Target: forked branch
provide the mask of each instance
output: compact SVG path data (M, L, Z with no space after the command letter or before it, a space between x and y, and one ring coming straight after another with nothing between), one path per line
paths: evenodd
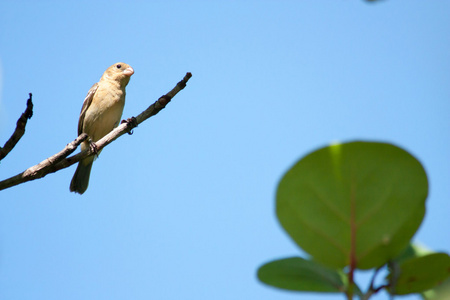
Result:
M85 134L82 134L70 143L61 151L38 164L29 168L23 172L0 182L0 190L15 186L28 181L34 180L68 167L78 162L82 159L95 154L91 147L79 153L69 157L83 141L89 137ZM181 81L169 92L161 97L135 118L130 118L94 144L97 152L102 149L122 135L126 133L130 133L132 129L136 127L141 123L159 112L170 102L173 97L185 87L188 80L192 77L192 73L187 73Z

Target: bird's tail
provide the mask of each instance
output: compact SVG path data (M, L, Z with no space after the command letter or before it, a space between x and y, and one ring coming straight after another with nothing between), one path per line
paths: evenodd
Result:
M93 163L93 159L87 158L86 160L80 161L73 177L70 186L70 191L82 194L87 190L89 182L90 174Z

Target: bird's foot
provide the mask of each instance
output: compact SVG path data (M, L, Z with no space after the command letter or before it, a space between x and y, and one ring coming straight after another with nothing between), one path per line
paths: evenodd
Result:
M98 148L96 144L94 142L90 141L89 142L90 150L96 155L98 156Z
M130 124L131 128L131 130L127 133L130 135L134 134L133 133L132 127L133 128L134 128L138 126L138 123L136 118L134 117L132 117L125 120L123 120L122 119L121 124L125 123Z

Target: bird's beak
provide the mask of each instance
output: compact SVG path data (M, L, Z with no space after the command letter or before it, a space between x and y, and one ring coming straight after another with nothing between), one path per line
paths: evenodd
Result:
M126 68L123 72L124 75L128 76L132 76L134 73L134 69L131 67L127 67L129 68Z

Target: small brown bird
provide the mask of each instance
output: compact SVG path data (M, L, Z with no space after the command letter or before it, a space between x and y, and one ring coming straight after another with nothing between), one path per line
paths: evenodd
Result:
M91 140L81 143L81 149L82 151L88 148L91 142L96 142L114 129L120 122L125 102L125 88L134 72L133 68L127 64L119 62L111 66L105 71L100 80L91 87L83 103L78 125L78 134L87 133ZM92 166L94 160L94 156L90 156L80 161L70 184L70 191L82 194L87 190Z

